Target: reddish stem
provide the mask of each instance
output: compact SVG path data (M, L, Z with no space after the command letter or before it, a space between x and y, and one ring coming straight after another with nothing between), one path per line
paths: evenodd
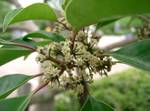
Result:
M14 44L17 46L19 46L24 48L29 49L34 52L36 51L36 48L34 48L30 46L24 44L16 43Z
M43 73L38 74L34 75L31 77L35 78L43 75Z
M45 83L41 85L36 89L33 91L33 95L37 93L39 91L45 87L50 83L48 82Z

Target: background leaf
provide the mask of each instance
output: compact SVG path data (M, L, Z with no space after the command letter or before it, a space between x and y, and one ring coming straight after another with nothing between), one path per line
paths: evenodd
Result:
M42 3L37 3L32 5L31 5L25 8L17 9L12 11L7 14L5 18L3 23L3 27L4 31L5 31L8 25L11 24L12 24L25 21L28 20L45 20L56 21L57 19L56 15L51 7L46 4Z
M0 111L24 111L28 105L30 101L31 97L32 96L23 96L21 97L13 98L2 100L0 100Z
M29 80L33 78L30 76L25 75L21 74L12 74L14 75L9 75L1 77L0 80L0 99L7 97L7 96L19 87L25 83Z
M149 14L150 12L150 8L149 3L150 5L150 0L123 0L125 1L119 0L72 0L66 8L66 15L67 19L71 25L78 29L82 28L82 27L97 23L97 22L105 20L113 19L124 16L127 16L141 14ZM83 6L86 4L85 3L90 5L88 6Z
M3 20L7 12L8 13L12 8L10 4L5 1L7 0L1 0L0 3L0 24L3 23Z
M115 19L117 18L113 19L107 20L106 21L102 21L98 23L97 22L96 29L98 29L104 26L112 23L117 21L118 19L119 21L119 18Z
M113 109L111 107L104 103L97 100L92 97L89 96L86 102L81 109L81 111L113 111Z
M42 31L35 31L37 32L32 32L23 37L24 41L25 40L32 38L40 38L48 40L58 42L66 40L65 39L63 36L53 33Z
M139 41L137 42L124 47L114 52L113 52L112 56L119 60L120 60L120 61L133 66L144 70L150 71L150 49L149 51L150 47L150 39L144 39L146 40Z
M9 62L22 56L25 56L31 53L32 51L21 48L0 48L0 66L7 63L8 62Z

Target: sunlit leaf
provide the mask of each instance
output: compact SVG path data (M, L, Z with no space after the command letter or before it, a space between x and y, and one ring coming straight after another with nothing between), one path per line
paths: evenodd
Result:
M32 38L40 38L48 40L58 42L66 40L65 39L65 38L58 34L53 33L49 32L41 31L35 31L37 32L32 32L24 36L23 39L26 40Z

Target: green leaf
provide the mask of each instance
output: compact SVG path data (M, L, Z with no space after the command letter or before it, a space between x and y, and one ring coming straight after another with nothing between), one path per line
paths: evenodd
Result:
M28 40L30 39L26 40L28 39L24 40L23 39L22 37L21 39L17 41L20 43L22 43L32 47L43 46L47 45L52 41L48 40L38 41Z
M0 45L15 45L15 43L1 39L0 40Z
M22 8L14 10L8 13L5 18L3 23L3 27L4 31L6 30L9 24L12 24L25 21L30 20L45 20L56 21L57 19L56 15L51 7L50 8L47 4L43 3L37 3L32 5L31 5L25 8Z
M51 41L50 40L36 41L32 40L28 38L23 39L25 38L18 38L20 39L16 39L11 42L16 43L17 43L25 45L30 47L35 48L38 46L43 46L48 45ZM8 48L10 48L10 45L5 46L7 45L3 46L3 47ZM16 47L18 47L17 45ZM14 46L15 46L15 45L14 44Z
M71 25L77 29L79 29L81 28L89 25L98 23L100 21L114 19L119 17L130 16L140 14L149 14L150 12L150 0L71 0L71 2L67 6L65 11L66 13L66 17L68 21ZM85 6L85 4L88 4L88 6Z
M30 45L32 47L43 46L47 45L52 41L49 40L37 41L26 39L24 40L22 37L21 39L17 41L20 43L24 43L22 44Z
M58 42L66 40L65 39L63 36L53 33L42 31L35 31L37 32L32 32L23 37L24 41L25 40L32 38L40 38L48 40Z
M21 48L0 48L0 66L7 63L8 62L18 58L22 56L25 56L31 53L31 52L32 51Z
M113 111L113 109L108 105L102 102L97 100L92 97L89 96L86 102L81 109L81 111Z
M119 60L120 60L120 61L133 66L147 71L150 71L150 39L144 39L146 40L139 41L137 42L124 47L112 53L112 56Z
M7 48L18 47L24 47L22 46L27 47L29 47L33 49L37 47L33 45L32 46L31 40L27 40L25 41L19 38L20 39L16 39L12 41L8 41L1 39L0 40L0 45L5 45L3 47Z
M51 42L49 41L43 41L39 42L35 42L34 44L37 46L44 46L49 44Z
M36 44L35 46L34 41L30 40L23 40L23 38L18 38L11 41L11 42L15 43L20 44L31 47L32 48L36 48ZM16 46L18 47L17 44ZM14 46L15 46L15 45L14 44Z
M24 84L31 79L33 78L30 76L25 75L21 74L12 74L14 75L9 75L1 77L0 80L0 99L1 99L6 97L19 87Z
M22 38L18 38L20 39L16 39L10 42L14 44L6 44L6 42L4 46L1 47L4 48L17 48L18 50L18 45L16 44L20 44L33 48L37 48L37 46L43 46L47 45L52 41L48 40L45 40L47 39L40 41L32 40L29 38L24 38L26 39ZM2 44L1 41L0 44Z
M7 99L3 100L0 100L0 111L24 111L27 107L31 99L31 98L30 94L29 96L25 96L14 98Z

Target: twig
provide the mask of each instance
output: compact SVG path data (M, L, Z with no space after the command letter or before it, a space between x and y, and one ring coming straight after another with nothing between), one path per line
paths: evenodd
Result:
M0 40L0 45L10 45L22 47L28 49L29 49L34 52L35 50L36 52L36 48L23 44L16 42L12 42L1 39Z
M47 60L49 60L57 64L61 64L62 66L63 62L58 60L57 59L52 57L49 55L47 56L43 51L39 53L43 54L42 55L46 56Z
M65 29L70 31L71 29L65 24L59 21L57 21L58 23L62 25Z
M36 48L34 48L30 46L27 45L14 42L14 45L28 49L29 49L34 52L36 51Z
M83 93L78 94L79 98L80 106L82 107L87 99L87 98L89 95L88 85L87 84L85 80L84 79L82 84L83 86Z
M57 64L63 65L64 63L64 62L57 60L57 59L50 56L46 56L47 59ZM45 55L44 53L43 55Z
M35 78L43 75L43 73L38 74L34 75L33 74L32 78Z
M83 88L83 92L78 94L80 105L80 107L82 107L87 99L88 95L89 95L89 91L87 82L84 78L83 74L81 72L80 74L79 68L79 66L76 70L77 75L82 76L82 82Z
M76 30L74 33L73 31L73 35L71 39L71 47L70 45L71 51L74 49L75 40L78 33Z
M43 84L33 91L33 96L35 94L43 88L47 86L49 83L50 82L47 82Z
M150 22L149 18L148 18L145 16L138 15L140 16L137 17L145 21Z

